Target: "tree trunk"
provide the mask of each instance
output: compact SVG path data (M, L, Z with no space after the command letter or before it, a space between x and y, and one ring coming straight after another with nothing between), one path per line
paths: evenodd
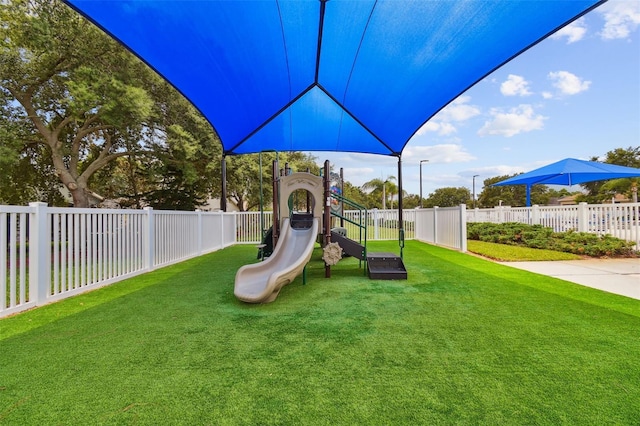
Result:
M89 202L88 191L84 188L74 183L69 183L67 187L72 195L74 207L79 208L90 208Z

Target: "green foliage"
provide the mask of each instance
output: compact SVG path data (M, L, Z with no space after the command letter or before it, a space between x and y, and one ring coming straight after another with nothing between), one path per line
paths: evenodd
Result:
M525 185L492 186L494 184L507 179L519 175L517 174L488 178L484 180L484 187L478 199L478 206L484 208L489 208L497 206L501 204L505 206L526 206L526 189ZM531 189L531 204L544 205L548 204L550 198L549 189L546 185L533 185Z
M427 197L423 204L426 207L431 208L436 206L441 207L454 207L463 204L469 205L472 203L470 190L464 187L453 188L455 187L446 187L444 188L440 188L436 190Z
M403 198L403 205L404 209L413 209L420 206L420 196L416 194L408 194L410 195L405 195ZM424 201L423 204L424 206Z
M628 178L626 179L617 179L605 181L598 181L581 184L586 193L578 198L578 202L596 203L609 202L615 194L624 194L631 200L640 185L640 178ZM613 164L629 167L640 168L640 146L625 148L617 148L605 154L604 163ZM598 157L592 157L590 161L600 161Z
M367 194L359 187L354 185L347 181L344 181L344 196L348 199L362 206L366 206L368 202Z
M386 179L376 178L364 183L361 187L362 191L367 194L367 201L364 205L369 209L377 208L380 209L392 209L394 197L398 192L398 187L394 182L397 178L394 176L388 176Z
M238 207L242 211L256 210L260 208L261 191L260 184L260 154L248 154L247 155L231 156L226 157L227 167L227 186L228 196ZM262 156L262 199L265 207L272 205L272 168L273 162L277 157L279 169L284 169L286 163L293 172L304 172L308 170L315 175L319 175L319 168L315 162L315 156L299 152L264 152ZM316 203L322 201L316 199Z
M8 150L14 166L37 144L41 147L37 161L25 161L39 179L25 183L17 179L15 167L4 169L0 180L11 180L14 185L6 185L2 199L16 199L19 193L44 194L51 186L64 184L71 191L76 206L88 206L87 194L92 190L108 198L116 198L124 205L141 207L143 196L149 204L192 209L212 192L214 184L219 184L219 167L220 151L219 142L212 128L181 95L127 50L62 2L45 0L6 0L0 10L0 125L4 130L0 135L2 155Z
M631 256L635 254L633 249L634 243L606 235L602 235L580 232L570 231L558 233L554 232L552 228L544 227L540 225L531 225L514 222L500 224L476 222L467 224L467 235L468 239L501 244L517 245L532 248L553 250L570 253L595 257L614 256Z

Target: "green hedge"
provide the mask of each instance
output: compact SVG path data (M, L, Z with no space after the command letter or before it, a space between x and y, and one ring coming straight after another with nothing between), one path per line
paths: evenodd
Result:
M638 252L633 250L634 243L607 235L599 235L581 232L570 231L564 232L554 232L552 228L544 227L540 225L530 225L513 222L499 224L491 223L474 223L467 223L467 239L489 242L553 250L595 257L616 256L638 256Z

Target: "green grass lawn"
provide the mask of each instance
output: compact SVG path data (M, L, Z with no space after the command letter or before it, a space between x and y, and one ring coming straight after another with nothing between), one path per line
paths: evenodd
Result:
M519 246L494 243L475 240L467 240L468 247L467 248L469 252L475 253L485 257L500 261L547 261L570 260L578 260L582 258L575 254L556 251L552 250L538 249Z
M87 294L0 321L0 424L18 425L71 424L353 425L480 424L638 424L640 402L640 301L521 271L450 250L408 241L405 250L408 281L372 281L364 277L355 259L345 259L332 269L332 279L325 279L319 249L308 269L308 284L303 286L301 278L283 289L274 304L247 306L233 297L234 274L240 265L256 261L254 246L237 246L134 278ZM397 242L370 243L370 251L397 251Z

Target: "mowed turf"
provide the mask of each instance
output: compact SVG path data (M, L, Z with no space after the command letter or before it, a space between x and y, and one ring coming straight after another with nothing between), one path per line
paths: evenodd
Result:
M345 259L332 269L332 279L325 279L319 248L308 268L307 286L301 278L284 288L274 304L245 305L233 297L234 275L239 266L256 261L253 246L236 246L122 282L109 287L0 321L0 424L189 424L235 425L528 424L639 424L640 413L640 302L503 266L457 252L409 241L404 251L409 277L407 281L372 281L365 277L356 259ZM369 251L397 251L397 242L370 243Z

